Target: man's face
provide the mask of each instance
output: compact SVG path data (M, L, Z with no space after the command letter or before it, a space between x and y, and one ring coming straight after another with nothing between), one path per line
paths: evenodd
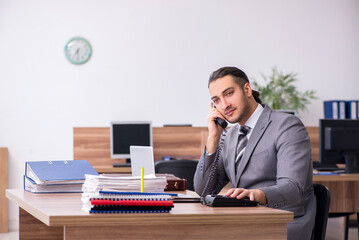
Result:
M217 109L229 122L233 123L237 123L244 124L248 118L250 113L250 108L249 99L247 95L247 87L245 84L243 89L237 84L235 82L232 76L228 75L214 81L210 84L209 89L211 99L215 104Z

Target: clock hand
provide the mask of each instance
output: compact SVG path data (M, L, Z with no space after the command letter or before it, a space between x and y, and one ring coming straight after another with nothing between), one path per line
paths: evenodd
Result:
M75 53L75 57L77 54L77 60L79 60L79 48L77 48Z

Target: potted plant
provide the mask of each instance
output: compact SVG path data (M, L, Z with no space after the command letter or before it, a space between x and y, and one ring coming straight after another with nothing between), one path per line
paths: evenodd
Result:
M268 77L262 74L265 82L263 86L253 80L253 84L254 88L260 92L262 101L273 109L280 110L291 110L297 113L300 110L307 110L306 105L310 103L311 100L317 98L315 95L316 91L312 90L307 90L303 92L299 91L294 84L297 80L297 74L292 72L287 74L277 70L277 68L273 67L272 72Z

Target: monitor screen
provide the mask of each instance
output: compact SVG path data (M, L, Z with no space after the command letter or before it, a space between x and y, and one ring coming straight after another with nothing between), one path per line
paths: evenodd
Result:
M359 120L343 119L320 119L319 126L319 161L324 164L329 164L346 163L345 159L353 155L358 155L359 151Z
M149 121L134 122L130 122L113 121L111 124L111 158L116 159L130 159L130 145L139 146L152 146L152 123Z

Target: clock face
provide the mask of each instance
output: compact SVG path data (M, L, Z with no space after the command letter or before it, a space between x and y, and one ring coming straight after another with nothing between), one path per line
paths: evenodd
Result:
M92 49L90 43L85 39L81 37L76 37L69 40L65 47L65 54L67 58L71 63L76 64L82 64L86 62L90 59L92 53Z

